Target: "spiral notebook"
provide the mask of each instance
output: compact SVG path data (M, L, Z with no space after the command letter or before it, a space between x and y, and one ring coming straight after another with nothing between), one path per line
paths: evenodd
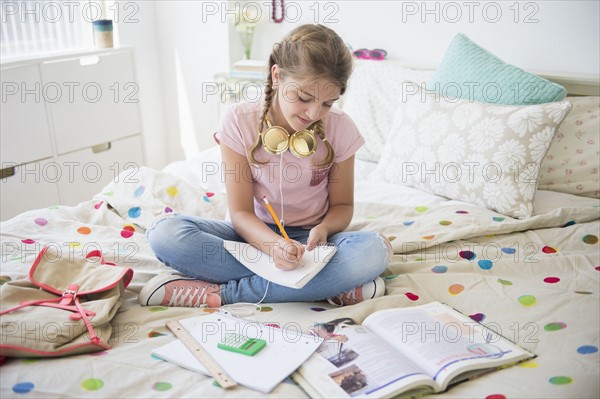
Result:
M303 287L325 267L337 250L336 246L332 244L320 245L310 251L306 250L301 261L301 266L294 270L289 271L278 269L275 265L272 257L253 246L246 243L225 240L224 245L225 249L235 257L238 261L244 265L254 273L274 283L284 286L299 289Z

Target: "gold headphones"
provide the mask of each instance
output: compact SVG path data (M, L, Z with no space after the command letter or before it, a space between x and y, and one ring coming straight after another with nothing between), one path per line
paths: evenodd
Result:
M267 125L267 129L263 132L259 132L264 147L266 151L272 154L280 154L289 149L293 155L299 158L304 158L309 156L315 152L317 148L317 142L313 130L304 129L296 132L290 136L285 128L278 126L272 126L270 119L265 115L265 121Z

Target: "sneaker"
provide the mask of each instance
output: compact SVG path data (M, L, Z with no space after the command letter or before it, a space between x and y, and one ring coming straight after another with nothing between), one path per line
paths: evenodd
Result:
M385 291L385 283L381 277L377 277L376 279L363 285L342 293L336 296L326 299L331 304L337 306L346 306L356 304L366 300L373 299L384 295Z
M221 306L221 299L218 285L200 280L186 277L168 272L164 272L151 279L142 289L138 297L138 302L143 306L162 306L185 307L204 307L217 308Z

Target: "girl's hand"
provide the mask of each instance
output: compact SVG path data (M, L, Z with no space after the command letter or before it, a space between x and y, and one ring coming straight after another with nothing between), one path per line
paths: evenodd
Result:
M300 266L300 261L304 253L305 248L304 245L297 241L291 240L280 239L274 247L273 252L273 258L276 267L283 270L294 270Z
M314 249L317 245L326 244L328 238L326 229L320 225L316 225L318 226L313 227L310 232L308 237L306 249L310 251L310 250Z

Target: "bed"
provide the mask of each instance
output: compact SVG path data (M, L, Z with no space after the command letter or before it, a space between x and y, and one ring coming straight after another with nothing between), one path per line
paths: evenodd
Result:
M404 88L401 82L425 82L433 71L416 69L398 61L366 61L358 64L341 107L351 114L369 143L357 156L355 216L350 229L379 230L392 242L395 254L384 276L387 295L349 307L335 308L325 302L264 304L260 310L239 310L240 316L281 326L292 323L306 329L315 323L348 316L360 321L375 310L443 301L537 354L536 359L457 385L437 398L538 398L542 397L595 398L600 394L599 332L600 202L598 195L598 132L599 102L597 82L583 83L567 97L575 104L561 125L542 165L542 176L532 199L531 214L523 218L523 209L511 210L513 217L467 200L460 200L396 182L382 166L399 156L389 152L389 137L396 128L398 116L392 101ZM219 177L219 147L215 145L190 160L174 162L161 170L146 168L125 172L91 199L73 207L60 206L29 211L1 224L2 257L0 275L3 282L25 278L33 260L43 245L51 244L78 255L100 248L107 260L135 269L134 279L125 292L125 300L113 322L112 349L96 353L52 359L5 359L0 370L1 397L261 397L265 394L239 387L228 392L213 385L213 380L153 357L150 351L175 339L165 325L169 320L206 314L204 309L140 307L136 297L145 282L168 268L156 260L143 234L155 218L178 212L224 219L227 207L224 186ZM288 378L268 396L272 397L307 397L306 393ZM592 170L584 183L575 182L578 169ZM564 157L576 171L558 176L557 169L565 169ZM586 144L573 147L566 143L582 141ZM573 97L586 89L586 97Z

